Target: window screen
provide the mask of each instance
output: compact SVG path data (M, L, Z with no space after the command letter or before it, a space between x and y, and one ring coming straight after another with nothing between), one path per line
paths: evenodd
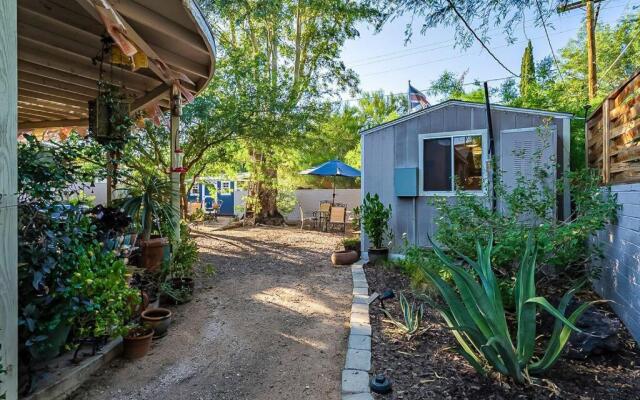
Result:
M452 186L451 177L451 138L440 138L438 139L427 139L423 141L423 189L426 191L450 191Z
M462 190L482 190L482 136L464 136L464 137L454 137L454 160L455 184Z

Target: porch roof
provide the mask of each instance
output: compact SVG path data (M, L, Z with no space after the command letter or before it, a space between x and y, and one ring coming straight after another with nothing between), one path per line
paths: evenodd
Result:
M150 59L158 61L136 71L104 62L104 77L120 87L132 100L132 112L143 108L151 102L159 102L159 106L168 107L171 86L177 75L189 78L181 81L181 86L194 95L204 88L214 73L215 63L215 42L209 27L194 0L18 0L18 128L23 129L81 126L88 124L87 102L98 95L97 83L100 78L100 70L94 59L100 54L106 30L95 5L106 4L114 9L126 31L125 37ZM170 74L164 73L158 65L169 67Z

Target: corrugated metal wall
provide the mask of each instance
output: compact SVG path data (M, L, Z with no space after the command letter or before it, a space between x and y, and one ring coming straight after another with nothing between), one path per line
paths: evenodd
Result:
M394 125L390 125L362 136L363 162L362 193L378 193L385 204L392 204L393 214L391 226L395 235L395 252L399 250L402 234L406 233L409 240L422 246L426 246L428 242L427 235L431 235L435 232L437 213L433 206L429 204L429 197L399 198L394 195L394 168L419 168L419 150L418 135L423 134L483 129L487 129L486 110L475 105L466 105L452 104L398 123ZM497 110L492 110L492 117L495 136L496 155L501 153L500 132L504 130L542 126L545 120L550 118L534 113ZM553 118L550 125L555 126L557 139L554 148L563 149L562 139L564 126L562 118ZM563 165L563 151L556 151L558 164ZM367 244L363 243L364 249L368 248ZM503 170L509 166L500 166ZM562 175L559 169L558 177Z

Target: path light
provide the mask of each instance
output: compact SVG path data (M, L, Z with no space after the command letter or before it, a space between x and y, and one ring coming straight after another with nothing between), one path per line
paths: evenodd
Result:
M395 298L395 294L393 290L391 289L385 289L385 290L378 298L380 302L381 306L381 308L385 309L384 302L384 300Z
M391 380L386 377L384 374L379 374L370 379L370 386L371 390L375 393L382 394L386 394L392 392L392 385Z

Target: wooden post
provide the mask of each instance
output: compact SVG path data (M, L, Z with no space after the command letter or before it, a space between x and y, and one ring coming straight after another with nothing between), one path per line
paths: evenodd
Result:
M603 135L602 140L602 164L603 184L610 184L610 161L609 152L610 148L609 144L610 140L610 113L613 100L609 98L606 98L602 106L602 120L603 124L602 135Z
M596 54L595 28L594 9L594 4L593 0L586 0L586 23L587 45L588 78L588 94L589 100L593 100L595 98L597 89Z
M175 151L180 149L180 145L178 136L181 110L181 96L177 86L173 85L172 87L170 101L170 109L171 117L170 121L171 139L171 185L172 189L171 194L171 205L173 210L174 234L174 239L179 242L180 236L180 172L174 172L174 168L178 167Z
M0 0L0 7L0 346L1 365L7 370L7 374L0 374L0 396L5 393L7 400L17 400L18 364L18 348L17 329L18 307L17 280L17 125L17 5L15 0Z

